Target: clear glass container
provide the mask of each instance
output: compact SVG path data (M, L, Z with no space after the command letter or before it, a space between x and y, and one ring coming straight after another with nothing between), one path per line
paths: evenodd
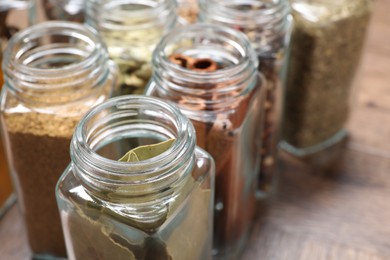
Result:
M199 10L198 4L198 0L178 0L178 15L179 15L178 19L180 23L184 25L189 24L196 23L198 18L197 18Z
M289 46L291 31L292 18L290 12L289 4L287 0L250 0L246 1L224 0L200 0L200 9L199 20L219 24L225 25L238 30L246 34L257 54L259 61L258 69L265 77L267 81L264 106L265 114L264 127L260 133L263 140L261 155L259 181L259 195L263 196L273 192L277 179L278 169L277 165L278 155L278 146L281 134L282 113L284 105L285 87L285 79L286 63L289 50Z
M84 117L76 129L71 146L71 154L72 162L59 181L57 187L57 199L65 235L69 259L127 259L183 259L196 260L211 259L212 245L212 228L214 181L215 169L214 162L210 155L196 146L195 134L193 126L177 107L162 100L145 96L129 95L112 99L96 107ZM155 157L137 162L120 162L117 160L123 156L117 148L128 145L136 140L140 145L154 144L175 137L172 147Z
M177 4L175 0L151 0L147 1L131 0L89 0L86 6L86 19L87 23L97 29L103 38L108 48L111 57L119 67L120 73L117 94L142 94L147 83L151 76L151 60L153 51L163 35L176 25L177 15Z
M314 166L321 168L331 166L335 159L339 158L347 133L344 127L349 116L351 89L362 51L371 10L371 0L333 0L329 1L317 0L291 0L294 20L294 28L292 36L291 51L287 81L286 111L283 138L283 148L296 157L307 161Z
M176 29L167 34L156 48L153 58L153 76L147 88L146 93L176 103L184 114L191 120L195 127L197 135L197 144L211 154L216 162L216 188L214 222L214 254L216 258L237 259L247 241L256 205L255 198L256 182L258 175L261 139L259 135L262 125L263 97L264 81L257 69L257 57L246 37L242 33L226 27L203 24L197 24Z
M86 111L110 97L114 87L115 65L109 61L107 50L98 36L83 25L67 22L47 22L27 28L12 37L4 54L3 69L5 83L1 94L0 117L6 154L17 193L18 200L27 230L29 244L35 258L42 255L66 256L65 247L58 210L54 194L57 181L69 162L69 145L75 126Z
M31 4L31 8L29 10L29 23L32 24L40 23L40 22L52 20L58 20L75 22L82 23L84 22L84 7L86 0L30 0Z
M0 38L3 50L7 46L8 41L12 36L14 34L20 30L26 28L28 25L28 18L29 10L31 7L31 2L28 0L2 0L0 3Z

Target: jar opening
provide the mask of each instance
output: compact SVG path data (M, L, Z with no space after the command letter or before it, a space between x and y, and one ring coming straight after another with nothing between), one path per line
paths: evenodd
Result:
M206 111L212 111L231 110L238 101L249 93L262 82L257 71L258 60L254 50L246 36L240 32L224 26L207 24L197 24L173 30L164 37L154 52L152 61L154 77L153 86L159 97L180 103L180 109L190 110L197 106Z
M27 102L36 102L44 105L51 104L64 104L68 102L75 102L92 94L90 90L105 87L103 83L111 74L113 68L108 59L108 54L104 45L96 33L85 26L77 23L67 22L49 21L30 27L16 34L9 43L4 53L3 68L6 84L9 90Z
M266 1L250 0L243 1L227 0L200 0L200 6L202 10L201 16L207 14L212 16L216 20L223 23L238 26L244 26L244 27L256 25L266 25L275 23L287 16L289 13L290 8L287 0L270 0Z
M89 14L90 22L96 19L100 20L99 24L104 28L115 30L138 30L156 26L156 24L163 24L167 22L166 19L167 18L175 20L175 16L171 16L175 12L176 6L176 1L168 0L147 0L143 1L137 0L116 0L112 1L100 0L95 0L88 4L89 6L87 11ZM92 17L93 15L97 15L97 11L101 17ZM92 9L93 13L89 13Z
M176 29L165 35L153 54L153 65L155 69L166 68L179 72L184 77L192 79L196 82L205 83L210 81L217 82L225 81L227 76L232 77L242 75L242 72L252 65L257 67L258 61L255 53L245 35L235 30L225 27L206 24L198 24ZM186 63L180 57L180 55L187 56L198 61L194 64L195 68L201 69L210 66L210 60L217 62L219 69L210 71L204 69L201 74L198 70L185 68ZM171 61L170 57L178 54L180 63Z
M155 98L133 95L114 98L96 107L83 118L77 127L71 144L71 158L81 180L92 185L91 181L113 185L132 185L145 186L144 191L154 188L149 184L155 184L159 187L174 181L186 172L177 173L177 169L186 165L193 159L195 144L195 135L193 127L189 120L182 115L178 108ZM138 146L164 141L171 138L177 139L168 150L153 158L143 161L127 163L118 161L127 151Z
M41 76L55 74L59 75L84 68L102 47L99 38L91 31L82 25L76 23L64 22L46 22L31 27L15 35L11 40L5 52L4 58L5 62L9 62L20 71L32 71L36 74Z

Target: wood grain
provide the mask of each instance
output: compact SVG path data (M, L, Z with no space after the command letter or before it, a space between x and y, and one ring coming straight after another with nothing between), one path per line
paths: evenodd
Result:
M248 260L356 260L377 260L390 259L390 88L390 16L388 12L390 8L390 0L377 0L359 75L356 82L357 89L354 110L348 126L351 134L350 140L340 161L327 175L312 172L303 165L289 160L285 156L278 192L267 204L259 204L257 215L250 241L241 259ZM27 248L25 235L18 209L14 206L0 222L0 259L27 259L29 253Z

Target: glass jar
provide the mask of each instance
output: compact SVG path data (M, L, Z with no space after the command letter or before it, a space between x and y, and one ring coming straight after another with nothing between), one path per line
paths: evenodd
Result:
M259 185L259 195L262 196L274 191L275 183L277 179L277 172L278 146L280 139L282 112L284 104L285 88L285 80L286 62L288 54L292 20L288 0L282 0L267 1L251 0L242 2L233 0L200 0L200 9L199 20L225 25L241 31L247 35L252 45L256 51L259 61L258 69L265 77L267 81L264 106L265 114L264 128L259 133L263 138L260 164Z
M147 83L151 76L151 65L150 65L152 53L164 33L165 33L175 26L177 18L176 12L177 5L175 0L152 0L148 1L130 0L89 0L86 6L86 19L87 23L95 28L99 31L107 46L111 57L118 66L120 71L117 94L142 94Z
M26 225L29 243L34 256L46 254L57 256L66 256L65 246L58 211L54 194L56 182L69 162L69 143L75 127L82 115L92 107L110 97L114 86L115 66L109 61L107 51L98 36L83 25L67 22L47 22L27 28L12 37L4 54L3 67L5 82L2 92L0 107L0 117L6 151L11 173L15 182L19 205Z
M260 136L262 124L261 116L263 109L263 80L257 70L257 58L244 34L226 27L203 24L197 24L176 29L167 34L156 48L153 58L153 76L147 88L146 93L176 103L185 115L190 118L195 127L197 135L197 144L212 155L216 163L216 188L214 222L214 249L216 258L236 259L246 243L249 233L255 208L255 195L261 140Z
M178 12L179 16L178 19L180 23L184 25L189 24L196 23L199 9L197 0L178 0Z
M85 0L30 0L31 4L31 7L29 11L29 20L30 24L34 24L50 20L56 20L69 21L81 23L84 22L84 10Z
M7 46L8 41L12 36L14 34L18 31L27 27L28 25L28 11L31 7L31 2L28 0L6 0L0 1L0 38L2 45L3 50Z
M353 84L353 80L360 58L371 11L371 0L357 0L353 1L343 0L324 1L320 0L291 0L295 23L292 37L291 52L287 81L287 90L283 148L294 156L306 160L314 166L327 167L336 159L340 157L341 146L346 136L345 124L349 114L349 103L351 88Z
M71 145L71 154L72 162L60 179L57 186L57 199L63 225L69 259L160 259L164 260L175 259L185 259L196 260L211 259L212 239L213 194L215 167L211 156L196 146L194 128L190 122L177 107L158 99L144 96L133 95L114 98L96 107L83 118L77 127ZM142 145L160 142L172 138L176 138L170 148L158 156L137 162L127 163L116 161L124 155L114 148L124 146L137 140Z

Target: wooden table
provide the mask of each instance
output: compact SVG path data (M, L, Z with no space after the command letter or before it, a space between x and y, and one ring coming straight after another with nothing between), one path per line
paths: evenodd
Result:
M276 260L280 259L293 260L319 260L338 259L343 260L390 259L390 12L390 0L377 0L362 64L362 68L357 83L357 98L349 125L351 136L340 163L329 174L323 175L311 172L302 165L288 161L284 163L284 170L280 180L279 191L271 201L267 211L260 207L251 240L242 258L246 260L265 259ZM26 244L26 236L17 207L13 207L0 222L0 259L27 259L29 254Z

